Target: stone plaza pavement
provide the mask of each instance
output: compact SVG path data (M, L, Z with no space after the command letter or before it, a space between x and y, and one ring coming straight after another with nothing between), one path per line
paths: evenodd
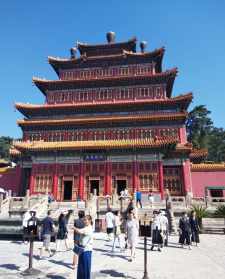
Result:
M177 242L178 236L170 236L169 247L164 248L163 252L153 251L149 251L150 245L148 245L148 261L149 279L225 279L225 235L200 235L201 239L201 243L199 247L193 247L192 250L184 249L178 247ZM143 252L143 239L140 240L137 250L136 260L133 262L128 262L127 252L123 253L118 252L111 254L111 243L106 241L106 236L102 233L95 234L92 273L92 279L99 278L117 278L142 279L143 275L143 265L144 261ZM28 246L19 241L0 241L0 278L7 279L24 278L20 273L28 267ZM34 267L38 269L42 272L39 276L27 277L25 278L35 278L76 279L76 272L71 269L72 251L59 252L50 258L47 257L41 260L38 259L39 248L42 244L39 242L35 242L34 257ZM51 247L54 248L54 242Z

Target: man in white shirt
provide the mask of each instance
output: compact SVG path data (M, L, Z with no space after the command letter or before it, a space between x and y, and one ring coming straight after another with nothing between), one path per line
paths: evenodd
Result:
M161 230L162 237L163 241L163 245L167 246L168 238L168 219L165 215L165 211L161 210L160 213L159 217Z
M105 217L106 225L106 229L108 237L108 241L112 240L114 225L114 214L112 212L111 208L108 208L108 212L107 212Z
M31 215L30 211L26 211L28 212L24 212L26 213L24 214L22 223L23 227L23 242L26 243L27 243L28 239L28 227L27 229L28 225L28 221L31 217Z

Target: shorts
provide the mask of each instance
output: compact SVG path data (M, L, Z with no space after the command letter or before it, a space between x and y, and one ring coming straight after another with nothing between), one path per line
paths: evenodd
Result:
M51 235L50 234L47 234L43 235L43 246L47 249L49 249L51 240Z
M113 228L107 228L106 232L107 230L107 234L109 234L113 233Z

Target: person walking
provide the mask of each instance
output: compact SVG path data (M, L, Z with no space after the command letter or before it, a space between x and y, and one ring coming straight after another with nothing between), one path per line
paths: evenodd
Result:
M161 234L162 238L162 247L168 245L168 217L167 219L166 214L164 210L161 210L160 213L159 217L160 219Z
M125 228L125 234L127 238L127 242L131 252L131 255L129 261L133 261L135 257L136 247L138 242L139 236L139 224L132 209L130 209L128 213L128 217Z
M90 279L91 277L91 262L92 258L93 240L93 234L92 219L90 215L86 215L83 219L84 224L84 228L79 229L75 227L74 226L74 231L79 234L80 234L79 246L82 251L80 251L79 255L78 264L77 275L77 279Z
M142 207L142 193L139 191L137 191L136 194L136 206L137 208L139 204L141 209Z
M84 228L84 223L83 219L85 215L85 212L83 211L79 211L78 214L78 219L75 219L74 223L74 227L80 229ZM74 230L74 245L79 245L80 238L80 234L78 233ZM79 255L75 253L74 252L73 259L72 267L74 270L77 266L78 261L78 257Z
M154 246L157 245L158 247L158 251L161 252L161 249L163 242L161 227L161 222L159 214L159 212L155 211L153 213L152 233L152 242L151 251L155 250L154 249Z
M26 213L24 214L22 223L23 227L23 243L26 243L24 244L28 243L28 228L27 230L28 225L28 221L31 217L31 213L30 211L26 211L28 212L24 212Z
M138 208L136 206L134 198L132 198L128 204L126 211L126 217L127 219L130 210L132 210L134 212L136 220L137 218L138 220Z
M119 246L120 250L121 253L123 249L122 247L121 238L121 218L120 213L117 209L117 211L115 211L114 220L114 239L112 248L112 252L115 252L116 241L118 241Z
M106 224L106 228L108 239L108 241L112 240L113 231L114 227L114 214L112 212L111 208L108 208L108 210L105 217Z
M48 211L47 214L47 218L46 216L42 222L42 233L43 245L40 251L40 259L42 259L43 251L44 249L48 251L50 257L51 256L54 254L51 252L50 245L51 239L51 235L52 235L54 231L54 227L52 218L50 217L51 213L51 211Z
M150 208L153 208L154 201L154 197L151 192L150 192L148 196L148 200L149 202Z
M56 244L56 252L59 252L60 243L63 241L64 241L66 249L67 250L69 249L67 241L68 234L67 225L66 219L64 214L62 213L61 213L58 219L58 228Z
M185 211L179 221L179 226L180 232L179 243L180 243L182 248L184 248L184 244L188 245L190 251L191 249L190 243L191 244L190 240L191 230L191 226L186 212Z
M193 211L192 210L191 215L189 219L191 230L191 242L195 242L196 244L197 247L199 242L200 244L199 233L200 230L198 221L196 217L196 213L197 212Z

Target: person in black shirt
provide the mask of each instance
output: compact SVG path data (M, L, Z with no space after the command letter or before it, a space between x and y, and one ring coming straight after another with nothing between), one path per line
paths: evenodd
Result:
M67 242L68 231L67 228L67 222L64 214L62 213L61 213L58 220L58 227L57 240L56 251L59 251L59 246L61 241L65 241L65 245L67 250L69 249Z
M181 245L183 249L185 241L189 248L190 251L191 249L191 245L190 247L191 242L190 240L191 230L191 226L186 212L184 212L182 217L180 218L179 223L180 234L179 241Z
M44 218L42 222L42 233L43 245L40 251L40 259L42 258L43 252L44 249L48 251L50 257L51 256L54 254L51 251L50 247L51 235L52 235L54 231L54 227L52 218L50 216L51 212L49 211L48 210L47 217Z
M189 220L191 228L191 241L196 243L196 247L200 241L199 236L199 230L200 232L198 221L196 217L196 212L194 211L192 211Z
M75 219L74 223L74 227L80 229L84 228L84 223L83 219L85 215L85 212L83 211L79 211L78 214L78 219ZM78 234L75 230L74 233L74 245L79 245L80 238L80 234ZM74 253L73 258L72 268L74 268L75 269L78 263L78 255Z

